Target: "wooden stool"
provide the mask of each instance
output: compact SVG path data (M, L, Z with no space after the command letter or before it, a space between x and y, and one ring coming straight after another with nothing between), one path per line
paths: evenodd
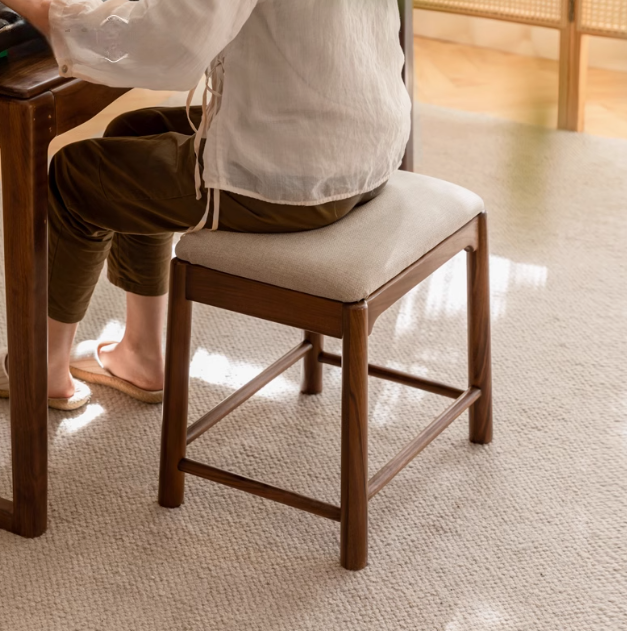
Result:
M191 474L341 522L341 565L350 570L360 570L367 565L368 501L459 415L469 408L471 442L490 443L492 436L492 417L488 251L485 211L481 199L463 188L432 178L400 171L394 174L381 195L329 227L309 232L264 235L203 231L185 236L180 240L171 269L159 500L163 507L178 507L183 501L185 473ZM301 358L303 362L302 393L315 394L322 392L322 364L342 367L341 506L335 506L187 459L185 447ZM368 338L379 315L461 250L466 250L468 271L468 315L469 377L467 389L460 389L368 363ZM187 421L192 301L303 329L304 341L231 396L188 427ZM449 397L455 401L381 470L368 478L368 375ZM324 335L343 339L342 357L322 350Z

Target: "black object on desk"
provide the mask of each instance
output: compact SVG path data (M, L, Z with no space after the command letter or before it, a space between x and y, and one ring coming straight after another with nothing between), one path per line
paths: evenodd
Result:
M29 41L37 39L43 39L43 36L30 24L26 20L0 2L0 57L6 57L9 49Z

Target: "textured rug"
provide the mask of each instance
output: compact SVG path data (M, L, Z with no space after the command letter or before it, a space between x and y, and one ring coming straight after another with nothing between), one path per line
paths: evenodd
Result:
M495 439L489 447L468 444L466 417L459 419L370 503L370 564L362 573L348 573L338 565L338 524L198 479L188 478L186 502L180 510L161 509L156 502L161 411L99 387L89 407L73 414L50 411L50 531L35 541L0 532L0 629L10 631L171 630L353 630L384 631L627 630L627 255L627 142L547 131L479 116L425 107L420 114L418 171L465 185L484 197L491 216ZM327 366L325 392L316 398L298 395L299 370L296 366L192 446L191 457L328 501L339 502L340 373ZM465 381L465 260L458 257L395 306L378 323L371 341L371 360L462 386ZM195 307L190 416L194 419L299 341L299 332L203 307ZM446 400L375 380L371 382L370 467L375 472L447 404ZM79 336L108 338L121 332L124 312L122 294L102 280ZM10 494L7 404L0 402L0 492Z

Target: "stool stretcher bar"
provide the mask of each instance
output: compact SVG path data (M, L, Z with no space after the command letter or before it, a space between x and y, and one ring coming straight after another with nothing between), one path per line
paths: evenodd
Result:
M247 478L197 462L183 457L178 466L180 471L219 483L255 495L336 521L340 522L340 508L302 495Z
M190 426L187 431L187 446L224 418L266 385L305 356L312 348L312 344L305 341L291 350L286 354L241 388L220 403Z
M445 429L476 401L481 397L481 389L472 386L458 398L412 441L374 475L368 482L368 500L375 495Z
M368 364L368 375L374 377L398 383L407 386L450 398L457 399L464 394L463 390L437 382L425 379L404 372L372 364ZM338 367L342 366L342 360L341 356L333 353L321 352L318 358L319 362Z

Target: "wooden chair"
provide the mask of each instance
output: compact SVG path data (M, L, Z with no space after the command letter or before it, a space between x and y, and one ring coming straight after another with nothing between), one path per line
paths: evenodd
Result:
M327 228L303 233L266 235L203 231L181 238L171 269L159 502L164 507L178 507L183 501L185 473L202 477L341 522L341 563L347 569L360 570L367 562L368 501L460 414L469 409L471 442L488 443L492 438L490 330L486 217L481 200L467 190L433 178L401 171L395 173L381 195ZM302 393L317 394L322 391L322 364L342 367L341 506L335 506L185 458L187 446L277 376L302 358L303 362ZM461 250L467 250L468 276L468 386L460 389L368 363L368 338L379 315ZM197 302L304 330L304 341L189 427L187 419L192 303ZM452 398L454 402L381 470L368 478L368 375ZM323 351L323 335L342 339L342 356Z

